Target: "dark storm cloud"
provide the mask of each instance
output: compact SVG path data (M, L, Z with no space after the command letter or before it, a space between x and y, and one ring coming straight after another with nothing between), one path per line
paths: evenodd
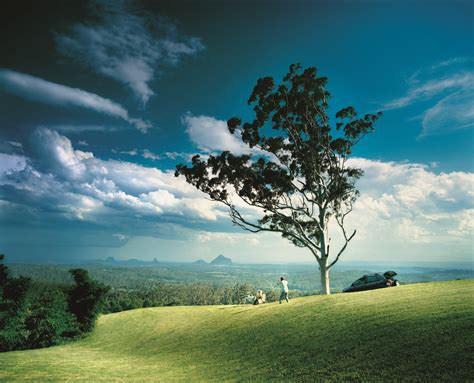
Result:
M115 1L97 0L90 3L94 13L96 21L78 23L69 28L69 31L56 36L58 50L64 55L78 61L88 68L100 74L113 79L130 88L143 104L147 103L149 99L154 93L150 86L158 71L164 64L175 65L185 56L193 55L205 48L199 37L186 37L179 34L174 24L143 10L138 10L132 1Z

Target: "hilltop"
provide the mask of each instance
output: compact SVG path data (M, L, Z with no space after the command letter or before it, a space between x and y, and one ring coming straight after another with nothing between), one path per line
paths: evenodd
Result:
M224 265L228 266L233 264L231 259L222 255L219 255L210 262L211 265Z
M0 380L78 380L88 381L109 380L197 381L250 380L254 381L289 380L414 381L473 381L471 353L474 333L472 324L474 280L417 284L360 293L308 297L291 300L289 304L271 304L255 306L218 306L149 308L102 316L94 332L86 339L65 345L44 349L0 354Z

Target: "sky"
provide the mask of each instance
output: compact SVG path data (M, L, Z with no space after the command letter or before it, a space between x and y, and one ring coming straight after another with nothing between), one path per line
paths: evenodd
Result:
M292 63L316 67L319 75L329 77L330 113L352 104L360 113L384 112L373 133L363 139L354 152L352 162L366 172L358 185L361 194L348 223L359 232L342 258L347 261L473 264L473 158L474 94L473 3L469 1L188 1L15 1L2 4L0 44L0 249L10 262L69 262L103 258L181 261L210 260L221 253L240 263L271 263L314 262L309 252L295 247L275 234L250 234L232 226L225 207L213 202L173 173L177 163L185 163L195 154L211 154L226 150L242 154L249 150L227 131L225 120L236 115L250 120L253 111L245 104L258 78L271 75L279 82Z

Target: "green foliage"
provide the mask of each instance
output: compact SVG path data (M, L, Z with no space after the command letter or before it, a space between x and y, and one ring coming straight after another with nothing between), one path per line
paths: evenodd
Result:
M6 306L8 310L20 310L25 303L25 301L31 282L30 278L20 276L15 278L8 278L4 284L3 293L3 302Z
M358 293L290 299L290 304L278 304L201 307L165 307L137 310L101 316L95 329L87 338L63 346L19 353L0 353L0 381L163 381L187 381L323 382L472 382L474 377L472 366L472 345L474 341L474 331L472 323L474 280L417 284Z
M26 319L25 324L28 331L28 348L35 348L46 347L57 344L66 338L73 338L79 335L80 331L74 316L68 309L65 292L60 289L49 285L34 301L30 308L31 312Z
M28 348L28 336L29 334L25 324L28 314L24 308L16 311L7 311L3 313L0 324L0 351L7 351Z
M199 283L181 284L161 284L150 288L132 289L127 289L123 288L117 289L112 288L105 297L102 312L107 313L117 312L139 308L165 306L191 306L229 304L238 304L243 302L243 298L249 294L255 294L255 289L248 284L237 284L230 286L214 286L210 284Z
M76 285L70 289L68 296L68 301L69 309L75 316L79 324L79 327L82 332L87 332L92 330L96 319L100 311L100 306L106 293L110 288L101 283L96 282L90 279L87 271L83 269L71 269L70 271L76 283Z
M4 258L4 254L0 254L0 292L2 291L3 287L7 280L8 274L7 269L9 268L3 264Z
M56 284L37 282L23 276L13 277L9 275L7 267L1 262L0 267L1 294L0 299L0 351L4 351L45 347L58 344L68 339L74 338L87 331L91 330L98 312L98 303L107 289L102 285L90 280L85 270L77 269L73 271L77 282L75 287L68 289ZM70 310L68 302L68 297L75 310L74 315ZM66 289L70 292L70 296L66 296ZM0 262L5 258L0 255Z
M271 290L266 293L266 302L269 303L278 301L280 295L280 291ZM291 296L289 297L294 298L294 294Z
M25 325L25 320L28 314L26 301L28 290L31 284L31 279L19 276L15 278L9 277L6 265L1 264L0 278L2 282L2 292L0 304L0 351L10 350L24 348L28 345L27 336L28 338L28 332ZM2 254L0 261L4 258Z
M317 76L316 68L312 67L302 70L300 65L294 63L278 87L271 76L259 79L247 103L254 106L255 117L253 121L245 123L238 117L228 119L228 127L231 134L240 133L239 138L251 148L255 146L274 157L242 155L238 156L226 151L217 156L212 155L204 162L198 155L193 158L191 167L179 164L175 175L184 175L186 180L216 200L226 203L232 209L236 209L229 197L228 186L232 186L245 203L263 208L266 212L257 224L249 224L238 214L231 216L235 222L248 228L281 232L286 237L302 246L310 244L305 238L304 234L318 242L318 237L314 234L321 232L321 223L310 219L313 215L304 211L315 202L317 213L322 213L325 220L332 214L340 214L341 204L352 203L357 194L354 183L362 174L361 170L347 166L345 160L362 137L373 130L375 124L381 114L368 114L358 119L354 107L347 107L336 113L336 129L331 128L327 112L330 93L325 89L327 78ZM293 210L294 206L281 200L292 195L303 195L305 203L293 211L293 215L283 214L283 210ZM269 125L273 131L271 135L268 130Z

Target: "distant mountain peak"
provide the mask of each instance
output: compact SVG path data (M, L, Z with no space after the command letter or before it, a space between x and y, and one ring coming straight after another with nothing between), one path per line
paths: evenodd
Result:
M198 260L194 262L193 263L197 265L202 265L207 264L207 262L201 259Z
M232 265L232 260L222 255L220 255L210 262L211 265Z

